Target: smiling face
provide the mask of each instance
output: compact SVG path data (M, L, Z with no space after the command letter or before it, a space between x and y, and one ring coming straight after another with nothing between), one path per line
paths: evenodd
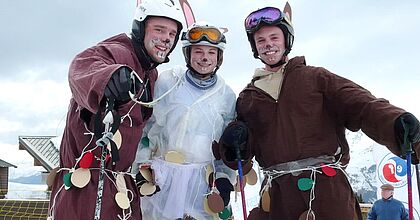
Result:
M382 198L387 199L388 199L393 195L394 191L389 189L383 189L382 188L381 193Z
M192 45L191 48L191 67L198 73L202 75L207 75L213 72L217 64L218 48L210 46L202 45Z
M155 62L160 63L164 62L174 43L177 33L178 26L176 22L170 19L161 17L152 17L147 19L146 24L145 30L144 45L146 50L149 55Z
M254 33L254 38L257 50L260 57L263 61L270 65L274 65L280 61L285 51L285 41L284 36L282 31L279 27L275 26L264 26Z

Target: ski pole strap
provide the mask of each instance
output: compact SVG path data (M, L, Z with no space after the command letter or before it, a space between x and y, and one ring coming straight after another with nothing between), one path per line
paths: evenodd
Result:
M108 99L106 103L105 102L101 102L100 108L96 114L94 120L94 135L97 140L96 145L106 148L109 142L111 149L111 158L114 166L119 160L119 154L118 149L113 139L113 135L118 129L121 122L121 116L118 115L116 111L113 111L115 99ZM105 127L101 117L103 112L108 113L110 111L113 117L113 121L110 127L110 131L105 131Z

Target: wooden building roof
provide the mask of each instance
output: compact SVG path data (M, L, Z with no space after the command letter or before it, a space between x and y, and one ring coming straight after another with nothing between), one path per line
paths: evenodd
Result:
M51 140L51 139L56 137L54 136L19 136L19 149L23 150L27 150L30 155L34 158L34 164L43 166L49 173L54 168L59 166L59 152L57 148Z
M18 167L5 161L0 159L0 167L7 168L8 167L12 167L16 168Z

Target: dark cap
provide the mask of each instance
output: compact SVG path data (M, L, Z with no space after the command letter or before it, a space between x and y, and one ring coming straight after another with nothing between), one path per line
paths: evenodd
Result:
M383 184L380 188L383 190L394 190L394 187L390 184Z

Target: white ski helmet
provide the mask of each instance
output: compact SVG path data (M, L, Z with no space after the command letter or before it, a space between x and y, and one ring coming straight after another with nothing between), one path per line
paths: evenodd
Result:
M137 6L132 27L132 39L142 46L142 50L146 50L144 49L145 23L148 17L162 17L170 19L176 22L178 27L177 34L173 46L167 56L170 54L175 47L179 39L179 35L183 27L183 23L184 17L182 9L172 0L142 0L142 2Z
M173 20L177 22L182 29L182 25L184 18L182 10L179 6L175 4L173 0L143 0L138 6L135 13L134 20L140 21L141 22L145 20L148 16L165 17Z
M216 68L214 72L220 67L223 61L223 52L225 48L226 42L226 38L222 31L218 28L206 22L203 21L194 23L191 27L189 27L187 31L182 33L182 37L181 38L183 54L188 67L190 67L191 50L190 46L195 45L199 45L210 46L218 48L218 59Z

